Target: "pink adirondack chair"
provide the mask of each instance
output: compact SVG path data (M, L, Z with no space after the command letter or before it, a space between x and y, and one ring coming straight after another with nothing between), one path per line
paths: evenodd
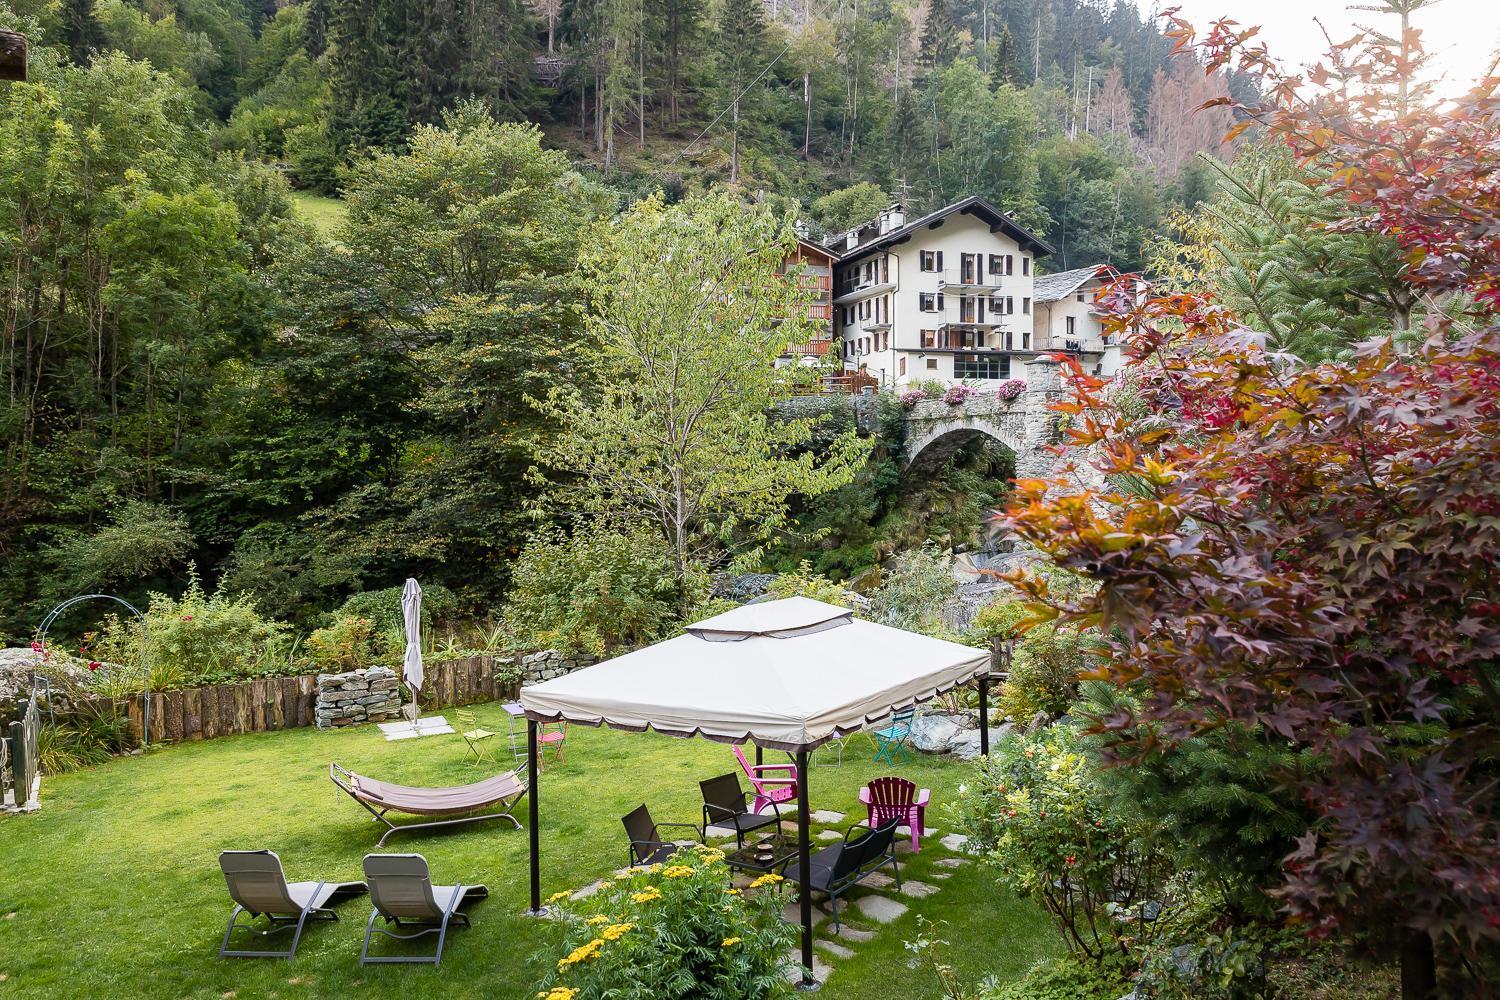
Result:
M784 802L797 798L799 776L795 763L783 764L750 765L740 745L732 745L733 752L755 791L750 811L758 812L767 805ZM762 777L764 773L786 772L790 777Z
M920 837L925 831L925 810L929 802L930 790L925 788L919 790L913 781L893 776L875 778L859 792L859 800L867 806L869 827L876 828L893 818L910 827L913 851L920 852Z

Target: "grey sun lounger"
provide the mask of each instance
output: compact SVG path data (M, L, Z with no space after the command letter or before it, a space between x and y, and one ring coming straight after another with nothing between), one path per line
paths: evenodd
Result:
M492 819L507 819L520 829L520 821L512 814L515 806L526 794L527 786L518 771L508 772L467 785L438 788L425 788L399 785L356 774L333 763L329 765L331 780L389 828L375 845L380 848L391 835L401 830L413 830L469 823ZM395 824L385 815L391 811L419 816L446 817L422 822Z
M295 955L305 923L310 919L336 921L339 917L328 907L334 903L365 892L365 882L287 882L278 856L269 850L247 851L223 851L219 858L231 898L236 902L219 951L220 957L251 957L290 958ZM290 945L285 951L229 950L231 935L236 929L263 936L294 930ZM268 919L268 927L257 930L252 924L260 915ZM238 924L241 913L250 913L250 924Z
M440 963L450 920L469 927L470 919L458 909L469 901L485 898L488 893L484 885L433 886L425 857L415 854L372 854L365 857L364 866L374 907L369 919L360 958L360 964L387 963ZM409 941L435 932L438 936L436 951L430 955L402 956L370 956L370 945L375 932L397 940ZM421 928L413 933L403 934L376 925L377 918L402 930L414 925Z

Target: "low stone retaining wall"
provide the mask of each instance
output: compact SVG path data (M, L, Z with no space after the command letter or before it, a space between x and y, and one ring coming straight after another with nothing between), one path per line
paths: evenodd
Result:
M566 654L557 650L546 650L524 655L521 659L522 675L522 686L535 684L561 676L583 667L593 665L598 660L585 654Z
M320 729L336 728L364 722L381 722L397 717L401 708L401 695L397 675L388 667L377 666L335 674L317 674L318 691L314 725Z

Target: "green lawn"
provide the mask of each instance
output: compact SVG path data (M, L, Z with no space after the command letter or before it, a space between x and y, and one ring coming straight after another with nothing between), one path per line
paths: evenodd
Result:
M357 958L369 902L361 898L342 905L340 923L309 926L295 960L220 960L215 955L230 906L215 855L227 847L276 849L291 879L359 879L361 857L373 848L379 831L362 810L328 782L328 761L408 784L456 784L476 778L457 735L386 744L373 726L333 732L305 729L186 744L43 781L43 810L33 815L0 818L0 997L310 997L346 993L372 997L529 997L545 963L556 960L557 927L526 916L527 833L502 823L391 838L386 850L422 852L439 882L486 882L492 895L473 909L474 927L452 933L441 967L358 967ZM697 780L732 769L729 747L709 742L575 727L568 736L566 764L550 766L541 779L543 894L588 883L622 865L625 853L619 817L644 800L659 820L695 821L700 811ZM902 941L914 935L916 913L944 921L957 966L968 976L1014 977L1061 944L1040 910L997 889L989 874L972 864L956 870L937 895L911 902L911 910L837 965L823 995L842 998L937 993L930 971L909 969ZM857 736L841 768L813 767L810 788L814 809L836 809L857 820L857 789L876 772ZM900 770L933 790L932 826L949 829L941 808L970 770L958 762L920 758ZM903 863L903 876L928 881L943 850L935 843ZM498 705L479 706L480 720L506 728Z
M297 215L313 226L326 236L330 236L334 230L346 217L347 209L343 201L339 199L300 191L293 191L292 196Z

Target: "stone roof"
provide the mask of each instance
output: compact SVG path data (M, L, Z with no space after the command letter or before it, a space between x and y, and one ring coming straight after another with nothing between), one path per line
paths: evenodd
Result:
M1096 265L1052 274L1036 276L1034 283L1034 299L1039 303L1053 302L1058 301L1072 294L1089 280L1097 276L1102 276L1110 270L1107 265Z
M935 228L948 216L956 213L973 215L991 226L993 230L1006 232L1024 249L1030 249L1038 257L1052 253L1054 248L1042 238L1034 234L982 197L970 196L906 223L846 251L832 250L848 233L839 234L831 238L832 247L824 248L839 254L843 263L904 242L922 228ZM874 223L866 222L853 231L869 228Z

